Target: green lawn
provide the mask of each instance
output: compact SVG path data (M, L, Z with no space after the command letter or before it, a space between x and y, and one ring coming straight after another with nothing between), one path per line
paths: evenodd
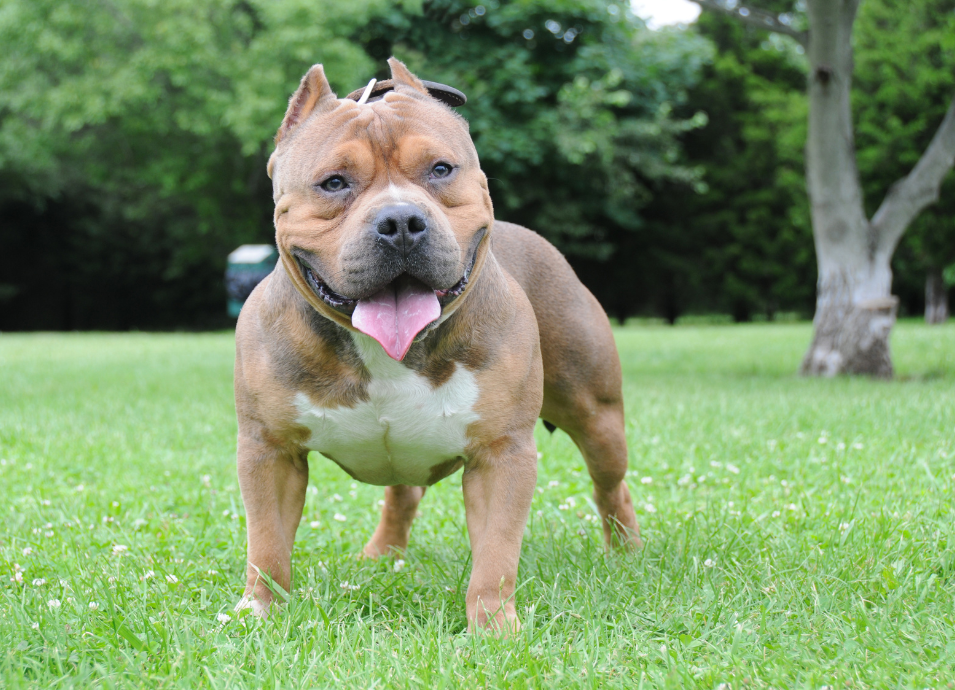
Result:
M470 565L458 475L428 491L404 561L363 562L354 558L376 523L380 489L356 484L335 466L317 457L294 559L295 580L291 603L269 622L228 617L243 585L245 529L234 467L235 429L231 385L232 335L0 335L0 687L19 687L478 687L945 687L955 676L955 526L951 501L955 471L955 328L902 323L892 339L899 380L802 380L793 375L811 333L808 324L620 329L618 336L626 379L633 492L647 547L635 557L605 557L582 460L564 434L537 433L542 458L538 492L524 543L518 606L525 630L512 641L466 635L463 596Z

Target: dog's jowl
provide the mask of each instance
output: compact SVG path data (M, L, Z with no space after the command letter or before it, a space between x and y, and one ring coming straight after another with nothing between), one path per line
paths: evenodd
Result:
M238 422L238 472L249 526L246 593L238 605L267 616L273 597L264 574L286 589L292 588L291 552L305 502L309 451L315 450L357 480L386 487L381 522L362 553L373 558L405 549L424 488L463 468L462 483L473 567L466 597L468 625L515 631L520 626L514 599L520 549L537 475L534 427L538 416L569 434L582 452L590 472L608 546L638 547L640 534L624 477L627 466L619 361L606 315L557 250L531 230L495 220L486 181L464 119L450 108L465 101L455 89L421 81L392 58L392 78L340 99L330 89L321 66L312 67L291 99L268 166L274 190L276 239L281 261L249 298L238 321L235 387Z

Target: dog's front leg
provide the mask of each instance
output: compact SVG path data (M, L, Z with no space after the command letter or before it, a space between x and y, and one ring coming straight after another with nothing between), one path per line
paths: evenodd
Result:
M259 573L267 575L288 593L291 586L291 555L295 534L303 513L308 477L307 451L290 452L260 440L240 435L238 447L238 477L246 513L248 539L247 552L247 581L243 597L237 605L236 610L251 607L258 616L267 617L274 594Z
M506 437L489 444L488 450L466 466L462 480L468 529L472 552L473 568L466 598L468 628L490 628L506 634L520 629L520 621L516 613L514 595L522 540L532 501L537 472L536 446L530 431L517 438Z

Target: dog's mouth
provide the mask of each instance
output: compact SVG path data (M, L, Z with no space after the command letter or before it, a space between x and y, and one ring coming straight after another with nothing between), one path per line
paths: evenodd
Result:
M319 276L312 268L307 265L298 257L297 261L305 279L312 291L325 303L337 311L350 316L353 312L359 301L359 300L346 297L332 290Z
M388 355L399 361L404 357L413 342L440 319L443 308L459 297L466 290L478 251L474 251L459 281L448 289L435 289L407 273L402 273L375 293L363 298L350 298L333 291L313 268L300 257L295 257L303 276L314 294L330 307L342 314L350 317L352 324L357 330L370 336L380 343Z
M332 290L324 280L308 265L301 258L296 257L299 268L312 291L326 304L344 315L351 316L360 300L346 297ZM471 257L460 280L449 289L433 289L434 293L442 307L446 306L464 292L469 282L470 276L474 266L477 253L476 251ZM385 287L388 288L409 275L401 274Z

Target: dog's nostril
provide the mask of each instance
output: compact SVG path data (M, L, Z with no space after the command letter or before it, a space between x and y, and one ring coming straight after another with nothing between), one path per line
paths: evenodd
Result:
M408 222L408 229L410 233L415 234L423 232L428 228L425 220L418 216L412 216Z
M378 230L379 234L387 236L395 235L398 231L398 224L394 218L387 218L378 223Z

